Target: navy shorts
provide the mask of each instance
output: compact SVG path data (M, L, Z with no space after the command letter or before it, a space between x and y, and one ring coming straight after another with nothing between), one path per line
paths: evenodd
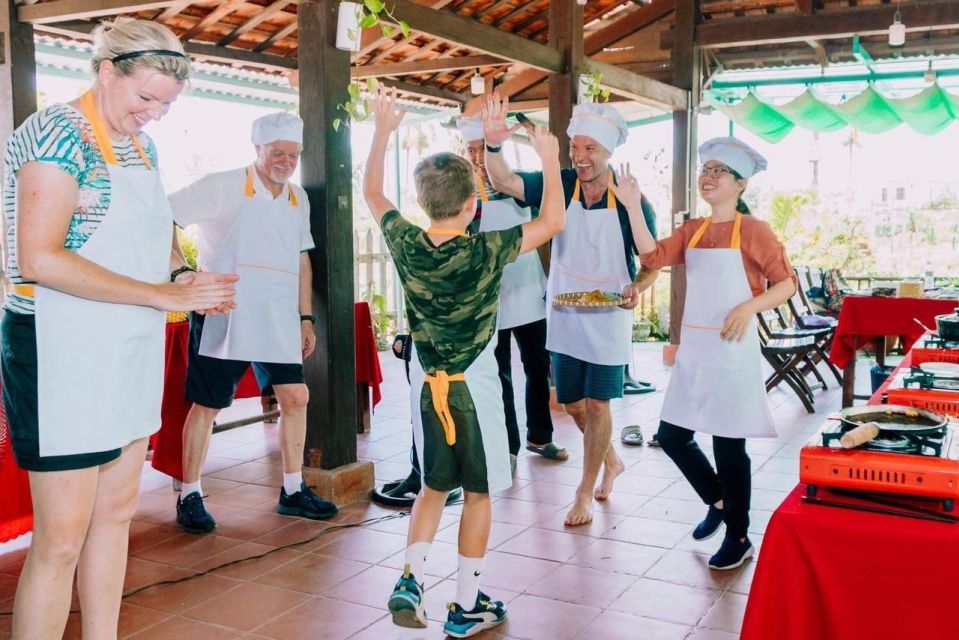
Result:
M38 415L38 372L35 316L5 310L0 328L0 345L2 352L0 367L2 374L3 401L10 433L13 452L18 466L29 471L62 471L96 467L120 457L121 449L66 455L44 456L40 454L40 433Z
M185 395L186 399L204 407L222 409L231 405L239 383L248 366L252 366L258 384L263 394L271 394L273 385L292 384L300 384L305 382L302 364L282 363L262 363L220 359L198 354L201 339L204 315L192 313L190 320L190 331L187 374Z
M625 365L605 365L590 363L565 354L553 353L551 355L557 402L564 404L576 402L585 398L597 400L607 400L623 397L623 388Z

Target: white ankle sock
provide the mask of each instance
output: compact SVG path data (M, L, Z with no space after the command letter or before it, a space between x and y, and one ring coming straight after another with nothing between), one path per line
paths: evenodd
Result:
M302 476L302 472L287 473L283 472L283 486L288 496L301 490Z
M478 594L479 588L480 577L484 561L484 557L476 558L465 557L459 554L458 559L458 568L456 596L454 602L458 604L466 610L472 610L475 606Z
M202 498L202 494L201 481L199 478L196 482L181 482L181 497L185 498L192 493L195 492L199 493Z
M423 584L424 578L425 564L432 546L431 542L417 542L407 546L405 554L405 564L404 571L408 567L410 572L418 583Z

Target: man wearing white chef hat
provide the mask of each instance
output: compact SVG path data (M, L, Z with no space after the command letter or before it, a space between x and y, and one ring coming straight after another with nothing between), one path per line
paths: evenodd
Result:
M547 305L547 348L551 353L557 396L584 435L583 477L565 521L570 526L586 524L592 520L592 499L604 500L611 494L614 480L625 468L610 442L612 426L609 400L622 397L625 367L630 357L633 309L638 303L641 292L654 282L658 270L637 269L636 248L626 207L615 196L615 182L609 161L614 150L625 142L629 131L621 115L610 104L584 104L575 106L567 131L571 139L570 152L573 168L561 171L567 206L566 228L553 239L547 297L550 302L557 294L598 290L622 294L625 300L619 307L580 309ZM483 113L487 171L495 189L526 202L540 202L543 189L542 172L512 173L499 149L515 128L505 124L509 101L490 96ZM650 228L655 229L655 213L643 197L642 212ZM601 484L595 486L602 465L606 464Z
M302 188L288 182L297 166L303 143L303 121L295 115L279 112L254 120L251 139L257 156L252 165L207 176L169 197L175 220L182 228L196 223L199 267L210 272L228 264L241 277L236 286L237 309L231 314L206 318L195 314L191 319L186 397L194 403L184 425L182 491L177 503L177 522L187 531L199 534L214 530L216 522L203 506L200 472L208 447L213 422L220 410L231 405L239 381L251 363L261 390L275 392L281 413L279 431L284 470L277 512L315 519L331 518L337 511L333 504L320 499L302 480L308 394L303 375L303 361L315 348L312 309L312 272L308 252L314 248L309 221L309 202Z
M515 336L526 378L525 401L527 431L526 448L547 458L562 461L568 459L568 451L552 442L553 428L549 406L549 357L546 347L546 274L538 252L528 252L504 269L498 320L498 345L495 351L502 387L511 462L514 467L521 444L513 388L511 358L511 343ZM466 147L467 157L473 168L477 194L477 214L473 221L477 231L491 231L511 228L532 220L534 212L526 203L495 190L490 183L486 172L483 127L481 117L459 117L456 123Z

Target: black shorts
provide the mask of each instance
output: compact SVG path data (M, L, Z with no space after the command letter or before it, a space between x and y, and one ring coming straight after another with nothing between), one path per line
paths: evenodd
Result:
M55 471L74 470L99 466L120 457L121 449L67 455L41 456L39 444L40 440L38 412L38 377L35 315L23 314L5 310L0 327L0 346L2 353L0 360L0 372L2 376L3 400L11 437L11 442L16 462L21 468L31 471Z
M272 393L272 386L284 384L300 384L305 382L302 364L280 363L262 363L220 359L198 354L201 339L204 316L193 313L190 319L190 332L188 356L188 367L185 394L186 399L204 407L219 409L225 408L231 405L239 383L248 366L252 366L258 384L263 394Z

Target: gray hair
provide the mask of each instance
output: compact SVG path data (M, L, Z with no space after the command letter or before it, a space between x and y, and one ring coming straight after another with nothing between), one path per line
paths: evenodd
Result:
M168 27L156 22L126 17L119 17L111 22L103 22L93 31L94 51L91 61L93 72L97 74L103 61L113 59L122 54L140 51L153 50L169 51L184 54L184 57L163 54L145 55L128 58L114 62L114 67L121 76L130 76L140 69L147 68L174 78L181 83L190 78L191 69L190 60L185 54L182 43Z

